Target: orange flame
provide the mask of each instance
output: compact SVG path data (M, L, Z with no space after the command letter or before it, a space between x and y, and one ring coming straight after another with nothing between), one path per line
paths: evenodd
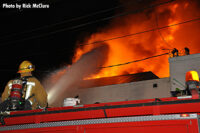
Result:
M90 44L90 43L126 35L135 33L151 29L156 27L156 13L158 18L157 22L159 27L168 25L172 25L171 27L155 31L129 36L122 38L115 39L107 41L104 45L108 45L109 49L108 57L106 61L102 66L108 66L127 62L144 58L149 57L167 52L161 49L173 49L174 47L178 49L182 49L185 47L189 47L192 53L200 53L200 48L198 47L199 41L197 35L200 34L198 27L200 28L200 24L195 22L181 25L174 25L173 24L200 16L200 11L199 13L198 8L194 3L182 2L178 1L173 3L158 7L150 13L147 11L140 13L130 15L113 20L109 28L105 28L101 30L101 32L91 35L89 39L85 43L90 45L84 45L78 48L77 49L74 58L73 62L75 62L84 54L90 51L102 43L94 44ZM88 79L93 78L107 77L125 74L135 73L147 71L151 71L160 77L168 77L169 73L168 56L163 56L161 57L153 58L149 60L143 61L136 63L114 67L101 69L98 73L86 78Z

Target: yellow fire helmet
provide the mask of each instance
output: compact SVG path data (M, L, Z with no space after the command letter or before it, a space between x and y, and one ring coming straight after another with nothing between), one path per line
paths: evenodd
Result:
M20 64L19 69L17 73L24 73L34 71L35 69L34 65L29 61L26 60L24 61Z

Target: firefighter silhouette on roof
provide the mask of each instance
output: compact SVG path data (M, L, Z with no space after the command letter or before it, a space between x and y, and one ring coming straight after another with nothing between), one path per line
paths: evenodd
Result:
M175 48L172 50L172 54L174 58L175 57L179 56L178 50Z
M189 55L190 53L190 52L189 48L185 47L184 49L185 51L185 55Z

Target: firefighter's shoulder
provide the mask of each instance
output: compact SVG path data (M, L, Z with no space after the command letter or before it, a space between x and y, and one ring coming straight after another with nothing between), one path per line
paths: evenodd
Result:
M8 81L7 84L8 85L12 84L12 83L14 79L12 79Z
M38 83L36 82L40 82L36 77L32 76L28 78L28 81Z

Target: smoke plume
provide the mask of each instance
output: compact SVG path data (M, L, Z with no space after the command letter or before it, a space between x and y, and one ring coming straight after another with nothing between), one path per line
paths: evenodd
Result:
M75 92L78 91L76 88L81 82L83 79L83 78L88 76L91 74L93 74L98 73L100 65L103 64L106 58L108 51L108 47L107 45L103 45L94 49L81 57L77 62L73 64L69 67L60 71L56 71L58 72L54 75L54 78L52 77L47 78L46 81L42 82L47 84L46 85L44 84L45 88L50 88L46 91L48 91L48 101L50 106L61 106L62 103L64 98L69 97L75 97ZM51 81L51 86L48 86L48 79L54 79L57 81L53 83Z

